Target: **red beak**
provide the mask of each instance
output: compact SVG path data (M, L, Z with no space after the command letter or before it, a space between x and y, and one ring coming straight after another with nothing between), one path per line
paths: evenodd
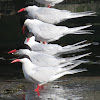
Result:
M47 7L50 8L52 6L50 5Z
M27 38L27 42L29 42L30 38Z
M13 53L17 52L16 51L16 49L9 51L8 54Z
M18 13L26 10L27 9L23 8L19 10Z
M25 28L24 24L22 28L23 34L25 34Z
M21 60L18 59L16 59L11 62L12 63L19 62Z

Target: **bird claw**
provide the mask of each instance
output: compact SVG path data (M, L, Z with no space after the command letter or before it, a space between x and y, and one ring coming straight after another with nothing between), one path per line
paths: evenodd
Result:
M40 95L39 91L35 89L34 91L37 92L38 96L40 96Z
M36 92L37 92L38 96L40 96L39 89L41 86L38 85L37 89L33 90Z
M39 90L40 88L43 89L43 86L46 84L40 86L39 84L35 90L34 88L35 93L36 91L39 97L40 95Z

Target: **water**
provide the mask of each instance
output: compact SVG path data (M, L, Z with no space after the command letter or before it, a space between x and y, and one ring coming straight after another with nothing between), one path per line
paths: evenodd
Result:
M0 100L99 100L100 98L100 47L100 28L100 1L98 0L91 0L87 1L89 0L71 0L68 4L64 4L65 2L56 6L56 8L62 9L66 9L75 12L91 10L89 11L95 11L97 12L97 16L74 19L69 20L59 23L59 25L65 25L69 27L73 27L83 25L90 24L94 25L89 29L95 30L93 35L69 35L64 37L59 40L54 42L59 44L63 46L68 44L72 44L86 39L94 44L86 48L90 49L86 52L91 52L92 50L92 55L88 57L85 58L91 61L90 62L89 64L83 64L77 67L80 68L87 68L88 70L89 71L83 73L72 75L65 76L56 81L55 81L44 86L44 88L40 93L40 97L37 96L37 93L34 92L34 88L37 86L32 83L29 83L24 79L23 74L21 68L21 63L11 64L10 63L14 57L13 55L8 55L8 51L12 49L16 48L16 46L20 44L24 41L25 37L22 34L21 26L19 21L20 19L20 15L16 13L20 8L24 7L25 1L26 0L17 1L19 0L1 0L0 3L0 54ZM27 2L29 1L31 0L27 0Z
M66 76L68 77L64 77L58 80L53 82L53 83L46 84L43 89L44 90L40 90L40 97L37 96L37 93L34 92L34 88L37 87L32 84L34 83L29 83L24 80L25 79L21 79L5 81L0 82L0 91L1 89L0 94L1 92L0 96L0 100L14 100L12 99L17 100L99 100L100 98L100 77L76 77Z

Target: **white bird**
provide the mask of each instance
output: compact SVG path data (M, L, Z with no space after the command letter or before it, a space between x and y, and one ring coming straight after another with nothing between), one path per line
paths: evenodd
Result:
M32 82L36 81L34 82L38 83L38 85L37 89L33 90L39 94L37 95L41 95L39 93L39 88L43 85L49 82L51 82L67 74L72 74L80 72L87 71L86 69L72 69L75 67L81 64L80 62L67 67L65 67L67 63L65 64L59 65L54 67L48 66L50 67L46 66L48 67L42 67L32 63L30 60L30 58L26 56L26 57L19 59L17 59L11 62L11 63L20 62L22 63L22 68L24 75L24 76L28 81Z
M32 61L32 63L36 64L36 65L44 67L45 66L55 66L59 65L63 63L64 63L68 62L66 60L66 58L63 58L57 57L43 53L42 53L31 51L27 49L21 49L17 50L15 49L13 50L12 50L8 53L13 53L17 55L28 55ZM73 63L69 63L67 64L71 64ZM15 50L15 51L14 52L14 50Z
M13 53L19 55L28 55L30 58L32 62L33 63L39 66L43 66L41 67L48 66L55 66L59 65L63 63L66 63L67 61L67 64L72 64L72 60L73 61L80 58L84 57L90 54L90 53L85 54L72 57L63 58L59 57L54 57L56 56L49 55L45 53L42 53L31 51L28 49L18 49L20 50L13 51L13 50L8 53Z
M89 30L81 30L89 27L92 25L90 25L77 27L73 28L69 28L64 26L58 26L51 24L45 23L39 20L35 19L34 20L32 19L26 19L23 26L23 34L24 32L25 26L27 26L28 30L33 33L37 41L48 42L54 41L57 40L62 37L68 34L90 34L92 33L87 31Z
M37 2L41 4L44 4L47 8L47 5L49 9L51 6L55 6L55 4L57 4L65 0L34 0Z
M87 16L94 16L92 15L96 13L91 11L81 12L76 13L66 10L59 10L54 8L40 7L33 5L35 6L30 6L23 8L18 11L18 13L23 11L27 11L29 17L34 18L32 19L37 19L47 23L56 24L60 22L68 19L80 17Z
M32 50L33 51L40 52L52 55L59 54L59 55L62 54L67 53L65 54L70 53L76 52L79 51L77 52L81 51L81 49L79 49L90 45L92 44L90 43L86 43L84 42L87 42L87 40L82 41L74 44L72 45L68 45L63 47L57 44L45 44L45 45L36 41L35 42L35 38L32 33L28 33L27 36L26 41L25 39L24 44L27 44ZM84 45L83 43L84 43L85 43Z

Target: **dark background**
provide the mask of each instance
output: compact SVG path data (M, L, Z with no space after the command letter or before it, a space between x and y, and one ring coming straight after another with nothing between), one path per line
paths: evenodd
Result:
M19 45L24 42L25 37L22 33L22 28L20 24L20 17L23 13L18 14L17 12L20 8L24 7L25 3L32 0L0 0L0 79L19 78L23 77L22 71L21 68L21 63L11 64L10 63L14 57L13 55L9 55L7 52L15 48ZM88 76L100 76L100 37L100 1L98 0L65 0L64 2L60 4L55 6L55 8L69 10L74 12L87 11L95 11L97 14L97 16L90 17L86 17L74 19L71 19L60 23L57 25L61 25L69 27L74 27L82 25L90 24L94 25L90 28L88 29L94 30L93 35L68 35L64 37L57 41L56 41L52 43L57 43L62 46L75 43L84 40L88 40L89 42L93 42L93 44L91 46L87 47L89 49L88 52L92 52L91 56L85 58L91 61L90 62L89 64L84 64L77 67L84 67L88 69L88 72L82 73L79 75ZM76 75L78 75L77 73Z

